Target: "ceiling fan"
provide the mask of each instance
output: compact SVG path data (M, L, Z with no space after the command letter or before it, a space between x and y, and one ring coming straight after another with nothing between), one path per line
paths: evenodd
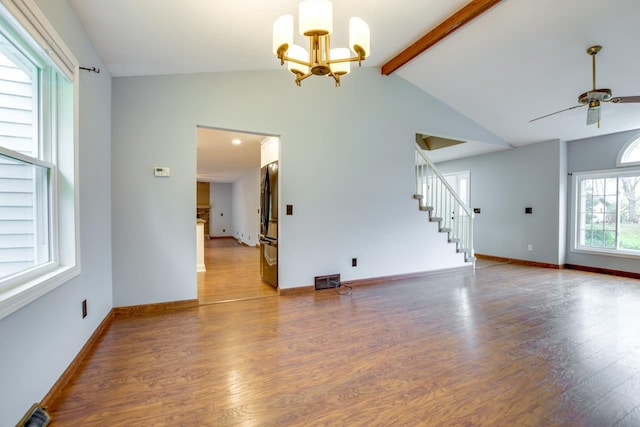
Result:
M597 45L589 47L586 51L592 58L592 68L593 90L580 94L578 98L578 105L552 113L530 120L530 122L536 121L559 113L581 107L588 106L586 125L597 124L600 128L600 107L602 102L623 103L640 103L640 96L612 97L612 91L609 89L596 89L596 55L602 48L602 46Z

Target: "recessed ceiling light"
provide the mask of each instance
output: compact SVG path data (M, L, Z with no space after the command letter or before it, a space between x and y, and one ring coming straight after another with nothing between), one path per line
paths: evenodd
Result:
M237 145L239 145L243 142L242 141L238 139L234 139L233 141L232 139L232 144Z

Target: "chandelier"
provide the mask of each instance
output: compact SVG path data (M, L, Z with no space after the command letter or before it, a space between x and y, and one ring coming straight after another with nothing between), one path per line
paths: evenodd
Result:
M369 55L370 35L369 27L365 21L356 17L350 18L349 27L349 48L330 48L330 35L333 29L333 17L332 2L328 0L303 0L299 5L299 33L309 38L309 51L298 45L293 44L293 16L289 14L281 16L273 24L273 52L281 61L281 66L287 61L289 70L296 75L296 84L300 87L301 81L312 75L322 76L327 75L334 78L336 86L340 86L340 77L350 72L350 63L356 61L360 64Z

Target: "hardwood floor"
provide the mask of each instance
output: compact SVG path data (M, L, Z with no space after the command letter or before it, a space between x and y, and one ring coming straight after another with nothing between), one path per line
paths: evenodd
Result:
M305 426L316 425L375 426L455 425L466 426L640 426L640 280L567 270L553 270L502 263L478 264L477 270L452 272L385 284L355 287L351 296L338 296L332 289L305 295L256 299L209 305L160 315L116 319L79 371L50 408L54 425L217 426Z
M239 245L235 239L211 239L205 241L205 265L208 271L198 273L198 300L200 304L208 304L247 299L277 296L279 292L271 286L262 282L260 275L260 249Z

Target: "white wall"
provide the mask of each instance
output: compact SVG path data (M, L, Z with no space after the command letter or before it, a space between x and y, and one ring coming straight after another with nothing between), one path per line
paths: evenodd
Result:
M558 265L564 265L566 261L567 230L569 225L569 214L570 204L568 201L568 196L569 186L567 177L568 173L568 143L564 141L559 141L559 172L558 187L559 207L557 215L558 230L557 235Z
M259 221L260 195L260 168L256 167L255 169L245 174L233 183L232 189L233 217L233 228L235 237L242 242L250 246L254 246L258 243L260 226Z
M48 294L0 321L0 426L15 425L32 403L40 401L67 367L112 307L111 230L111 154L110 150L111 130L111 78L93 48L71 9L65 0L35 0L38 5L78 60L82 66L96 66L102 70L100 74L80 72L79 135L79 170L81 274ZM88 318L81 318L81 302L85 298L88 302Z
M232 226L233 222L232 195L232 183L210 183L210 203L212 207L210 213L209 235L215 237L234 236Z
M470 170L470 208L481 208L481 213L474 216L474 244L476 253L480 254L560 265L564 259L564 251L558 242L565 242L566 198L564 182L566 178L566 143L556 140L444 163L436 165L443 173L465 170ZM533 207L533 214L525 214L525 207ZM528 244L533 245L533 252L528 251Z
M475 219L475 233L476 253L563 265L570 264L636 273L640 273L640 266L637 259L614 256L596 255L572 252L571 245L574 229L574 214L572 208L573 188L570 174L576 172L611 170L616 169L616 160L619 152L628 142L640 136L640 129L632 131L566 142L554 141L526 146L502 152L442 163L437 166L444 172L466 169L471 169L471 207L479 207L483 210ZM525 205L531 205L534 209L534 215L526 216L521 213ZM534 252L526 252L526 245L531 242L534 246Z
M195 129L197 125L240 130L280 136L280 203L294 205L294 215L280 217L280 262L279 281L282 288L312 285L314 275L339 272L346 280L448 268L456 264L429 250L429 244L415 237L418 229L428 228L412 197L414 184L414 141L416 132L439 134L466 139L504 144L499 139L444 104L396 76L381 76L378 68L358 68L337 89L327 78L313 77L297 87L287 70L118 78L113 79L113 162L120 168L113 178L114 232L114 296L116 306L196 298L195 255L195 232L192 227L195 171ZM172 178L161 182L153 179L149 170L155 163L171 167ZM359 267L351 268L351 257L359 257ZM243 101L250 96L252 103Z
M632 131L603 136L572 141L568 143L568 173L616 169L616 160L619 152L630 140L640 137L640 129ZM640 264L637 259L620 257L587 254L571 252L571 240L573 233L573 220L572 215L567 232L567 249L566 263L585 266L590 266L607 269L640 273ZM567 193L569 204L573 196L571 184L569 185ZM566 182L571 183L570 176Z

